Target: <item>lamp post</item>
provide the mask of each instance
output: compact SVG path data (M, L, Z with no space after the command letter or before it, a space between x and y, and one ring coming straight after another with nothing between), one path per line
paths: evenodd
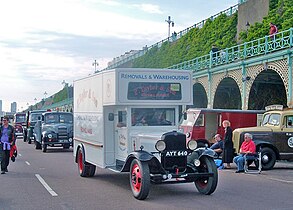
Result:
M99 66L98 62L95 60L92 64L95 68L95 74L97 72L96 68L98 67L96 66Z
M164 21L168 23L168 40L170 36L170 26L171 24L173 28L174 26L174 22L175 21L171 20L171 16L168 16L168 20L166 20Z
M44 99L46 99L47 93L45 90L44 95Z

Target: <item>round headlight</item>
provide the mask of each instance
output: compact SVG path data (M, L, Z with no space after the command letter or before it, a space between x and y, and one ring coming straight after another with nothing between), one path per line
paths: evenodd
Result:
M195 150L197 147L197 141L193 140L191 140L189 141L187 147L188 145L188 149L193 150Z
M53 137L52 134L48 134L48 138L52 138Z
M165 150L166 146L165 142L162 140L160 140L156 142L155 147L157 150L161 152L161 151Z
M72 138L69 138L69 142L72 142Z

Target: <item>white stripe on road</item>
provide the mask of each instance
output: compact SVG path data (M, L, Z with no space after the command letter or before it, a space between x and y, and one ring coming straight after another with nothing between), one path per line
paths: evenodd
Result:
M268 178L268 179L281 182L288 183L293 183L293 181L285 180L274 178Z
M29 165L31 164L27 161L24 162L28 165Z
M20 153L17 155L22 156Z
M45 181L39 174L35 174L35 175L41 183L49 193L53 196L58 196L58 194L53 191Z

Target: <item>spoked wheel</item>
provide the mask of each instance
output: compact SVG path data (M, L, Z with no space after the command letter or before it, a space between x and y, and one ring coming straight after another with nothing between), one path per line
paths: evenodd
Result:
M199 167L199 172L204 172L213 173L213 176L209 177L205 177L197 179L194 183L198 191L203 194L208 195L212 194L215 190L217 186L218 180L218 173L216 165L212 157L204 156L201 158L201 164Z
M130 184L134 197L139 200L144 200L148 196L150 187L150 178L149 167L147 162L142 162L136 159L134 159L131 164L130 171Z

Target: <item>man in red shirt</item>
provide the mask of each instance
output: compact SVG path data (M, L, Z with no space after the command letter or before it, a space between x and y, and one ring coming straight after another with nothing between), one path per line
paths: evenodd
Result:
M244 136L244 142L241 144L240 153L238 156L234 157L233 161L237 166L237 171L234 173L240 173L244 172L244 166L245 158L249 158L249 156L244 157L246 156L244 155L251 154L255 154L256 150L256 146L254 142L252 140L252 135L249 133L245 133Z

